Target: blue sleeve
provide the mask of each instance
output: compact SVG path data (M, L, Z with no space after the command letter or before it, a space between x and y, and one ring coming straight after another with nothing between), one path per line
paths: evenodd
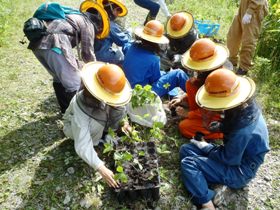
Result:
M115 23L111 21L110 31L110 35L114 43L119 46L124 47L130 40L130 36L126 33L121 30L120 26Z
M233 166L234 165L240 165L245 150L250 140L250 137L244 133L241 133L237 132L239 133L234 133L225 136L225 144L220 146L211 148L211 149L208 153L208 157L212 159L223 163L229 165Z

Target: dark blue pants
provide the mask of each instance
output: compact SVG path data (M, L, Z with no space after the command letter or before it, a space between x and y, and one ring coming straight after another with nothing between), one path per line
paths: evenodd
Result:
M193 202L198 205L205 203L209 201L214 197L215 193L214 191L208 188L208 184L223 184L236 189L244 187L251 179L247 177L243 174L238 166L230 166L217 161L213 160L209 158L198 148L192 144L184 144L180 149L181 170L183 183L187 190L191 193Z
M157 3L150 0L134 0L135 4L136 4L141 7L146 9L149 10L150 14L152 17L156 17L159 11L160 7L161 6Z

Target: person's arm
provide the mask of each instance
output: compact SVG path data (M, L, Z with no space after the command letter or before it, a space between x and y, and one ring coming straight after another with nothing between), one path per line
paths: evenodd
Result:
M130 42L130 36L123 31L121 29L119 25L112 21L111 20L110 33L111 37L114 43L119 46L122 47L129 42Z
M87 21L86 17L82 17L84 18L82 22L81 20L79 26L80 30L81 46L80 45L81 50L81 54L82 60L86 63L90 62L91 61L95 61L96 59L94 52L94 45L95 33L93 24L88 20Z
M90 126L94 126L94 131L98 132L103 131L103 127L97 123L91 122L90 122L88 117L84 118L84 122L88 121L88 123L83 123L83 125L79 125L76 121L76 120L73 116L72 121L72 123L71 123L74 141L75 150L78 155L89 165L99 172L107 184L111 187L117 188L118 187L118 183L114 180L114 174L111 170L106 167L104 163L98 156L93 146L93 140L92 138L93 134L89 132L91 131Z
M176 108L176 107L181 105L181 104L187 100L187 94L182 94L184 95L181 95L178 97L173 98L168 104L168 107L171 108Z
M82 117L80 116L78 120L73 117L71 121L71 127L73 135L74 141L74 145L76 153L89 165L96 170L103 165L104 165L104 163L98 156L93 146L93 141L90 132L90 124L89 117L85 118L84 117L84 122L81 122ZM96 123L96 126L95 124L97 130L99 129L103 130L102 126L101 126Z
M212 159L223 163L229 165L240 165L243 155L244 152L250 139L250 136L249 136L244 133L234 133L229 135L225 135L225 145L220 146L211 148L208 152L208 157Z

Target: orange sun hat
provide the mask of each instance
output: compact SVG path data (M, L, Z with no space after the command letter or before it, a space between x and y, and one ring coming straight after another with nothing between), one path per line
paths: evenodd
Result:
M246 102L252 97L255 92L256 88L254 81L248 77L244 77L236 75L233 71L226 69L220 68L222 69L215 70L209 74L205 81L204 85L197 91L196 97L196 101L199 106L205 109L215 111L221 111L230 109L238 106Z
M132 94L132 90L130 84L127 80L123 71L120 67L114 64L105 63L96 61L98 62L90 62L86 64L83 68L81 72L82 81L87 89L94 97L103 102L109 105L114 106L122 106L126 104L130 101Z

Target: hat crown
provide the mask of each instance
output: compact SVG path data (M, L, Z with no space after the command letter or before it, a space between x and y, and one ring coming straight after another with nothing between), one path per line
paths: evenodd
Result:
M170 18L170 26L172 30L177 31L181 30L186 23L186 18L183 14L179 13L175 14Z
M239 81L237 75L233 72L227 69L221 68L223 69L220 69L216 70L209 74L205 81L205 89L209 95L217 97L226 97L234 94L238 92L239 90Z
M151 36L159 37L163 36L164 31L164 27L159 21L155 20L150 20L152 21L147 22L145 26L144 25L143 33L144 33Z
M211 40L207 38L203 38L194 42L190 49L190 58L195 61L203 60L208 58L214 55L215 53L216 44Z
M124 88L126 83L126 81L124 73L120 67L114 64L106 64L101 67L98 70L96 74L97 79L99 83L102 87L103 88L110 93L117 94L121 92Z

